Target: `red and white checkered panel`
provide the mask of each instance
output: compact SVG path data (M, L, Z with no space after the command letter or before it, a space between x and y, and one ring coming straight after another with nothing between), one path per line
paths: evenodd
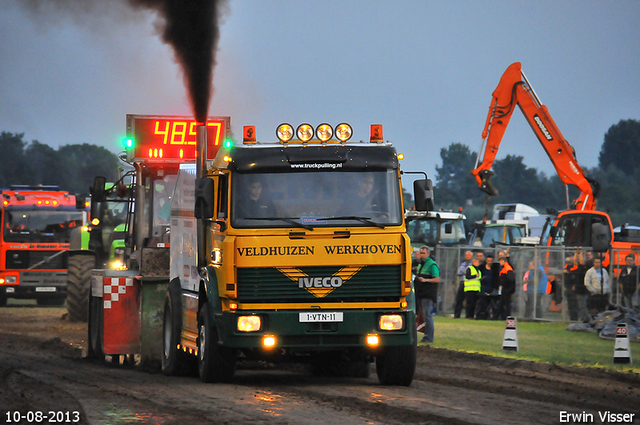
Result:
M103 293L104 307L106 309L112 309L112 303L116 303L120 301L121 297L127 294L127 290L131 291L131 289L133 286L133 278L127 277L129 278L105 278L104 281Z
M140 341L141 331L140 318L141 286L140 281L130 277L113 277L105 276L103 282L103 326L103 348L105 354L135 354L140 352Z

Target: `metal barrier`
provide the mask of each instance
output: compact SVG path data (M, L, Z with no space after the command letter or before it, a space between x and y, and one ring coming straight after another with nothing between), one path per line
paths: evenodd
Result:
M497 263L499 251L508 251L509 261L514 270L516 281L516 290L512 297L512 316L522 319L553 321L571 321L564 282L564 272L566 265L571 262L571 258L579 248L514 246L493 248L436 246L433 256L440 268L440 281L438 293L437 313L442 314L452 314L454 310L456 295L461 280L457 273L467 251L472 251L475 257L478 252L482 252L486 255L492 253ZM617 278L622 267L617 260L610 263L608 270L611 280L610 301L615 304L621 304L623 298ZM633 301L636 307L640 306L640 296L637 290ZM635 265L640 264L640 248L635 254ZM620 252L613 251L608 254L615 259L620 258ZM525 273L531 269L530 276L525 290ZM590 249L582 249L586 257Z

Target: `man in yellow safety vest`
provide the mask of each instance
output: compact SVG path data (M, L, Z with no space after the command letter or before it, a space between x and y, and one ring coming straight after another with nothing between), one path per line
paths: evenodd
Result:
M475 308L480 294L482 273L479 264L478 258L474 258L470 267L468 267L465 273L464 289L466 302L466 313L465 317L472 320L475 316Z

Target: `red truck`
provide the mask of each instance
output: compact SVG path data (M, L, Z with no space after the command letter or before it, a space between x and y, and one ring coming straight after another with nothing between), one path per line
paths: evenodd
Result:
M6 305L8 298L36 299L38 305L63 305L66 298L67 264L67 254L70 244L71 230L84 224L87 219L87 212L83 200L76 201L76 196L60 190L55 186L15 186L0 190L0 223L2 231L0 233L0 306Z

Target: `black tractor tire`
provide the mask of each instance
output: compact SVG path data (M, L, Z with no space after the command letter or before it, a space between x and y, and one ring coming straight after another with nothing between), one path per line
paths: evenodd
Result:
M163 343L162 370L165 375L187 375L192 373L193 367L194 357L177 348L181 341L180 337L182 328L182 310L180 290L180 286L178 282L172 282L169 286L165 299L163 326Z
M95 257L91 255L74 255L69 257L68 262L67 287L67 310L71 322L87 322L88 318L89 299L89 295L91 287L91 273L95 266Z
M211 321L212 313L209 303L204 303L200 310L198 324L199 329L198 342L198 370L201 381L206 383L217 382L230 382L235 374L236 362L236 350L220 346L216 327L212 325Z
M380 353L376 358L376 369L379 381L383 385L409 386L412 382L416 366L416 354L417 348L415 343L404 346L394 346L382 347Z

